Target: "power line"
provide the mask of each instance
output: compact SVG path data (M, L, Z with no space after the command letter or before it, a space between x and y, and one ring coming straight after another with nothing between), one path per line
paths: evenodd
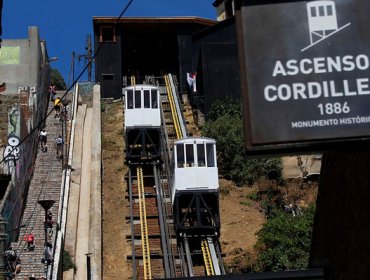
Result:
M91 65L95 58L98 54L104 45L106 43L103 41L99 46L98 48L94 53L91 58L80 73L73 82L66 90L64 94L60 97L62 101L66 96L69 91L75 86L77 82ZM53 110L53 109L49 111L49 113L27 134L19 143L19 144L12 149L9 154L0 161L0 164L4 162L7 157L11 155L13 151L27 140L30 136L34 134L36 130L40 128L46 120L48 116L52 114ZM122 17L134 0L130 0L126 5L115 22L114 24L115 26L119 24L119 22Z
M91 65L95 58L102 48L105 42L103 42L88 62L81 72L73 82L71 86L68 87L63 95L62 94L61 101L65 98L68 92L75 86L77 82L86 71L87 69L91 69ZM19 144L12 149L10 153L0 161L0 164L4 162L7 157L11 156L12 152L23 143L39 128L43 125L47 118L51 115L54 110L52 108L47 115L38 123L34 129L21 140ZM28 229L28 227L31 223L31 231L34 229L35 225L31 220L34 215L38 216L41 210L37 208L37 202L32 211L30 216L29 216L25 227ZM133 0L130 0L121 13L117 19L114 25L118 25L119 21L125 12L129 7L132 4ZM21 246L22 242L27 231L24 231L23 235L21 235L20 240L17 247L17 251ZM43 196L45 196L45 185L40 190L38 197L39 198L43 192ZM22 254L22 251L18 256L19 258ZM23 247L27 246L25 242ZM0 4L2 4L2 0L0 0ZM9 215L7 219L11 218ZM0 15L0 21L1 19L1 13ZM14 206L12 210L13 212ZM1 45L1 38L0 43ZM0 27L1 29L1 24Z

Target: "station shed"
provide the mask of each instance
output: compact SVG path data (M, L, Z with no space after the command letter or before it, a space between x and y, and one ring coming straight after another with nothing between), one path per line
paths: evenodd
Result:
M93 17L94 41L95 51L100 50L95 59L95 81L101 84L102 98L110 97L117 98L122 97L122 88L124 84L125 77L129 77L133 75L136 77L155 76L159 76L165 73L171 73L177 76L180 86L180 90L186 90L186 73L195 71L196 67L193 60L193 48L192 35L201 30L214 25L217 22L209 19L194 17L127 17L119 19L116 17Z
M193 35L193 61L195 62L197 75L197 92L190 92L190 99L193 106L193 110L197 110L198 117L207 114L212 104L217 100L221 100L227 97L236 98L240 98L241 94L240 81L240 72L236 36L235 17L230 17L206 29L200 31Z

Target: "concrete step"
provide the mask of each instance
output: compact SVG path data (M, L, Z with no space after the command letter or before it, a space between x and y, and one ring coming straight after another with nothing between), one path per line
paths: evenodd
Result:
M53 112L47 119L45 129L48 133L48 152L43 152L39 148L34 168L33 178L29 187L26 205L21 225L26 225L26 227L21 229L18 242L13 242L13 249L16 249L22 263L22 270L16 279L26 279L33 274L38 278L44 277L45 268L45 264L40 261L44 256L45 233L44 228L44 221L45 213L37 201L47 199L51 199L56 201L51 209L54 221L58 220L58 211L62 178L62 161L57 159L54 147L54 141L61 133L61 125L60 121L54 118ZM23 250L28 247L24 239L25 234L32 232L35 238L35 249L32 251ZM47 239L53 245L55 233L52 238ZM49 110L53 109L52 104L49 104Z

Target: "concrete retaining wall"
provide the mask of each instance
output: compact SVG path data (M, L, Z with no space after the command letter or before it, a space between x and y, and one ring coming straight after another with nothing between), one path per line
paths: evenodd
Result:
M71 178L67 210L66 226L64 242L64 247L71 255L78 268L75 274L70 270L63 273L63 279L85 279L87 273L86 260L86 254L89 254L91 265L91 279L102 279L102 232L101 209L101 125L100 98L100 86L95 84L90 92L86 92L83 100L83 104L78 107L78 113L75 120L74 142Z

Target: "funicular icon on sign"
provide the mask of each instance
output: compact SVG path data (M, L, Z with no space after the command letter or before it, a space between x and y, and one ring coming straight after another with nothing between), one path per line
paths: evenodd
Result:
M335 2L331 0L324 1L313 1L308 3L307 6L308 23L310 36L310 45L302 49L301 52L302 52L331 36L350 25L350 23L348 23L343 26L338 28L336 10L335 6Z

